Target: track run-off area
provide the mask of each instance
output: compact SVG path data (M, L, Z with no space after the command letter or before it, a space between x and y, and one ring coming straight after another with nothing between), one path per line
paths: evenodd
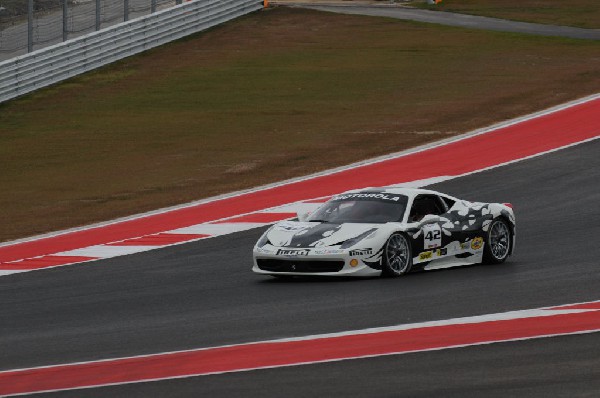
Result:
M600 98L595 96L435 145L294 181L97 226L0 246L0 354L0 396L57 390L49 396L303 396L311 395L375 396L591 396L600 389L600 343L600 262L600 246L597 242L600 226ZM517 248L506 264L414 273L398 279L303 279L283 281L251 274L251 249L265 226L347 189L403 183L425 186L469 200L513 203L517 219Z
M532 157L597 138L600 130L600 95L588 98L450 140L437 145L426 147L305 178L247 192L133 217L129 219L0 245L0 276L64 265L116 257L254 228L295 216L296 212L314 208L331 196L347 190L375 186L402 184L422 186L431 183L450 179Z

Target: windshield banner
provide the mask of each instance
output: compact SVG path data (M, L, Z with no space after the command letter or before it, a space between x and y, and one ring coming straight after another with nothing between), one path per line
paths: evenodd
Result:
M334 201L357 200L377 200L395 202L401 202L405 195L398 195L383 193L351 193L349 194L343 194L335 196L330 200Z

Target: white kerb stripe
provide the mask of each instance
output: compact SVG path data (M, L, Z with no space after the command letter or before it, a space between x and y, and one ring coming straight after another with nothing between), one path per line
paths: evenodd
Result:
M118 246L99 245L95 246L91 246L83 248L57 253L54 255L61 256L78 256L100 258L109 258L131 254L142 252L159 248L160 246L134 246L136 245Z
M8 275L16 273L25 272L30 271L28 270L0 270L0 276Z
M223 235L243 231L268 225L267 223L259 223L241 222L237 223L234 222L230 223L224 223L214 224L204 223L169 231L169 233L180 234L205 234L215 236Z

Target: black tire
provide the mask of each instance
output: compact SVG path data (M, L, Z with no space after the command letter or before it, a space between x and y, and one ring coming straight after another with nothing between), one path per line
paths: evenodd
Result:
M386 243L384 250L382 262L382 276L387 277L397 277L408 273L412 267L412 259L411 246L409 241L405 235L400 233L393 233Z
M495 218L491 223L486 236L483 257L483 262L486 264L499 264L505 262L511 252L512 238L511 230L507 222L502 218Z

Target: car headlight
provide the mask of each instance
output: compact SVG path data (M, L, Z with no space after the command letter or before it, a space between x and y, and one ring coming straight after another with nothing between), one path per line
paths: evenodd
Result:
M270 227L261 237L257 242L256 245L258 247L262 247L266 245L266 244L270 244L272 245L268 238L268 233L271 229Z
M341 249L345 249L353 246L362 240L368 237L374 233L377 229L375 228L371 228L373 229L368 230L354 238L349 239L343 242L340 247Z

